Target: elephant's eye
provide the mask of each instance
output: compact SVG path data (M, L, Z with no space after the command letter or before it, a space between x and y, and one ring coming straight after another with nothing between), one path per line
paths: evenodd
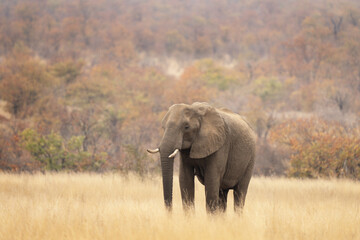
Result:
M186 130L188 130L190 128L189 125L185 125L184 128Z

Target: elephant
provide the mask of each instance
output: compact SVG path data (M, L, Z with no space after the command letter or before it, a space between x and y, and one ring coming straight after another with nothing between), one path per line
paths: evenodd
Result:
M184 210L194 209L194 179L196 175L198 179L205 187L206 205L206 209L208 213L221 212L225 212L227 205L227 197L229 190L233 189L234 201L234 208L236 212L240 212L244 205L249 183L251 178L255 160L255 145L256 139L254 131L246 120L241 116L225 108L216 108L205 102L196 102L191 105L183 104L175 104L171 106L162 121L162 126L164 133L158 149L148 149L148 153L160 153L164 201L166 207L170 212L172 208L173 174L174 156L180 153L180 161L179 178L182 203Z

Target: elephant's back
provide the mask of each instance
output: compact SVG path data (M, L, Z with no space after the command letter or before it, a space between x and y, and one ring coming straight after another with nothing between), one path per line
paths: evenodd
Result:
M255 147L256 137L256 135L251 125L246 119L246 118L227 109L220 109L220 111L219 111L225 122L228 127L228 129L230 137L234 137L235 139L239 139L242 143L243 144L250 145Z

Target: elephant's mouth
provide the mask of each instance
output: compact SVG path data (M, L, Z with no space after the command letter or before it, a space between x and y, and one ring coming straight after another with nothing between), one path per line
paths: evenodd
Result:
M182 148L182 150L189 149L191 147L192 143L190 141L184 140L182 144L181 150Z

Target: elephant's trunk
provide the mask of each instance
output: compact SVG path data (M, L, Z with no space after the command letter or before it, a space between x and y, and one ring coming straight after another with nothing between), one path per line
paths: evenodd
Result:
M172 157L168 157L174 152L174 150L181 147L182 138L177 134L173 134L166 130L161 142L160 147L161 166L162 172L163 190L165 206L166 206L168 210L172 210L172 203L173 183L173 169L175 153Z
M161 164L162 172L163 190L165 206L166 206L168 210L172 210L172 203L173 183L173 172L174 158L168 158L169 153L161 153Z

